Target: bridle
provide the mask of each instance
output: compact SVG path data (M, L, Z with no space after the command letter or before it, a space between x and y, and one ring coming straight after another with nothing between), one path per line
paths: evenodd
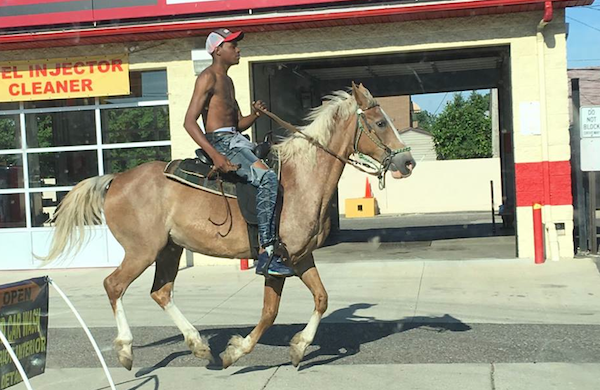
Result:
M365 111L378 107L380 104L373 104L364 110L358 107L356 111L357 117L357 124L355 132L354 153L358 155L359 159L364 160L361 162L351 160L356 168L356 164L360 164L375 170L375 172L370 172L362 171L378 177L379 181L379 187L381 190L385 188L385 175L388 171L394 157L398 154L408 152L412 149L408 147L393 150L384 144L366 118ZM358 148L358 144L363 133L379 148L384 150L384 157L381 163L364 154ZM382 111L389 125L399 139L399 135L386 114Z
M388 171L394 157L398 154L410 151L411 147L407 147L392 150L386 145L382 141L368 121L366 117L365 112L380 106L375 103L363 110L358 106L356 110L357 121L353 147L353 154L356 154L361 161L356 160L352 158L346 158L337 154L326 146L320 143L312 137L302 132L291 124L283 120L276 115L269 111L260 111L284 128L305 138L308 142L321 149L340 161L344 164L348 164L365 173L377 177L379 181L379 189L385 189L385 175ZM382 162L380 163L364 154L358 149L358 145L363 134L367 136L376 146L384 151L384 157ZM399 139L399 134L385 113L383 112L388 124ZM366 167L374 171L367 171L362 167Z

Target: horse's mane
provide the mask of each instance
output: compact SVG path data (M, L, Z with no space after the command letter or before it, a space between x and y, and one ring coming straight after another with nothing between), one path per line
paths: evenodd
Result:
M340 90L332 93L324 98L324 103L320 106L312 109L305 119L305 120L311 124L298 128L304 133L311 136L322 145L328 145L332 135L333 130L337 122L345 120L354 113L357 107L355 98L347 91ZM280 144L273 147L279 152L280 161L284 162L293 157L300 157L304 159L303 163L315 164L316 160L316 147L301 136L297 134L293 134ZM373 103L374 99L367 91L369 103Z

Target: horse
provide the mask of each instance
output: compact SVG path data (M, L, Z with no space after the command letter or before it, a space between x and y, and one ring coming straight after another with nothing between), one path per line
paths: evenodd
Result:
M106 225L125 250L123 262L103 282L114 314L118 331L114 346L119 362L130 371L133 363L133 337L127 321L122 300L127 288L142 272L155 262L155 276L150 296L169 315L181 332L187 345L197 358L214 360L208 343L178 309L173 300L173 290L183 248L206 255L227 258L250 258L251 252L246 223L235 200L193 188L167 178L163 173L165 162L147 162L126 172L89 178L77 184L62 201L54 217L55 233L46 261L51 261L62 254L81 249L85 239L86 225L101 223L103 214ZM297 367L315 336L320 321L327 308L328 296L315 265L313 251L323 244L330 231L329 206L345 166L352 153L367 155L380 164L379 175L381 181L389 168L393 178L398 179L410 176L415 164L408 147L403 143L389 118L364 86L352 83L351 91L338 91L327 97L327 102L307 115L308 124L273 148L279 155L283 199L279 215L280 219L279 234L289 253L289 263L314 297L314 311L305 328L294 336L290 343L290 356L293 365ZM252 351L265 331L273 324L277 316L285 278L265 277L262 317L248 336L233 336L220 356L224 369ZM221 234L221 227L208 221L221 220L228 217L233 222L228 234Z

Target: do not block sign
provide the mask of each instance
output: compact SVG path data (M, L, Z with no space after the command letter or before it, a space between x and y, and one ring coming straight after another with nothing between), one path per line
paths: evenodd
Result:
M581 139L580 144L581 170L584 171L600 171L600 106L589 106L580 108L580 135Z
M6 337L29 378L41 374L45 371L46 361L48 318L48 293L49 287L47 277L41 277L4 285L0 285L0 330ZM4 389L23 381L15 365L4 346L0 342L0 389Z

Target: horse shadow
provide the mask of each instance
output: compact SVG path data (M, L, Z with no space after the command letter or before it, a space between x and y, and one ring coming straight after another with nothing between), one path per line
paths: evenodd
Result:
M380 320L374 317L360 315L356 312L376 306L376 304L364 303L358 303L332 312L323 318L315 338L301 364L299 370L304 370L316 366L328 364L356 355L361 351L361 346L387 337L396 334L420 328L438 332L463 332L471 330L470 326L448 314L441 316L415 316L407 317L397 320ZM222 362L218 354L226 348L230 338L235 335L240 335L244 336L250 333L253 327L230 327L226 328L212 328L200 330L201 336L206 338L213 353L213 359L205 368L215 370L222 370ZM306 324L273 325L263 336L258 344L279 347L288 347L293 336L304 328ZM136 373L136 377L148 374L159 368L166 367L173 361L183 356L190 355L191 351L180 351L169 355L152 367L142 368ZM183 341L183 337L179 335L154 342L137 348L156 347ZM273 367L292 364L288 362L283 364L265 365L244 367L234 373L238 374L269 369Z

